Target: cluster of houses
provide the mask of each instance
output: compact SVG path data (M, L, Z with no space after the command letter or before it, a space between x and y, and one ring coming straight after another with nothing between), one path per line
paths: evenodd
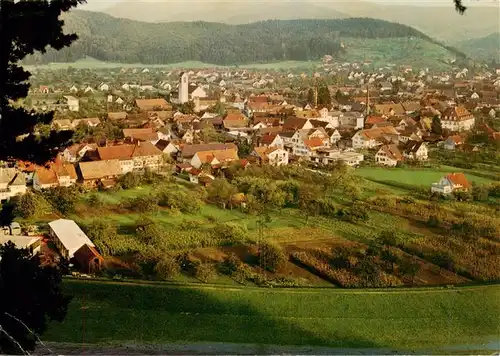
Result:
M111 187L120 175L147 170L157 171L170 168L173 161L178 172L188 172L193 181L199 181L199 176L214 177L213 172L235 163L281 165L304 161L326 164L341 161L355 168L364 161L367 153L372 151L376 165L395 166L404 161L427 161L429 145L437 145L450 150L466 147L466 137L475 127L477 115L495 115L500 106L499 95L500 87L494 77L466 80L460 76L452 80L450 75L436 78L425 71L413 74L408 67L401 75L390 75L384 72L367 74L361 65L357 67L342 65L328 69L347 72L347 80L358 84L329 85L331 104L317 105L317 87L313 87L316 99L314 103L300 104L296 92L290 92L290 88L258 93L223 88L217 98L209 97L207 86L199 81L215 71L180 72L169 101L162 97L150 99L137 98L129 110L110 110L105 117L54 120L53 128L59 130L73 130L82 125L94 127L110 122L123 128L123 139L115 142L82 142L67 148L48 167L38 167L25 162L17 162L14 167L0 169L0 199L4 199L26 192L26 184L31 184L35 190L80 183L90 187L98 186ZM219 71L217 75L228 88L235 78L253 78L253 74L244 70L239 72ZM195 113L184 114L174 108L189 101L195 104ZM493 140L500 140L500 134L486 125L485 130ZM238 147L245 141L252 149L242 155ZM214 105L222 106L224 114L211 112ZM440 121L441 131L436 133L433 126L436 119ZM103 91L110 89L108 84L100 82L98 90ZM441 90L425 83L429 81L441 84ZM414 80L423 84L424 90L415 89ZM447 92L451 80L452 94ZM197 83L190 83L192 75Z

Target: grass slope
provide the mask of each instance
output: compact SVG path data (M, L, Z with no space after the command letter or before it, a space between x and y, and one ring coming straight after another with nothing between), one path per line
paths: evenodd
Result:
M308 345L350 348L413 350L434 349L447 346L480 345L493 339L500 333L498 318L500 311L500 286L470 287L451 289L393 290L388 291L313 289L275 290L251 288L182 286L66 280L63 286L67 293L74 295L66 320L62 323L53 323L44 337L46 341L69 342L82 342L82 328L85 328L85 343L110 343L161 344L183 342L216 342L282 345Z
M451 167L445 167L441 170L419 169L397 168L389 169L380 167L363 167L356 170L356 174L360 176L382 184L387 183L394 182L416 187L426 187L430 188L430 185L437 182L445 175L451 172L463 172L464 170ZM466 176L470 182L474 182L480 184L491 183L491 180L465 172Z

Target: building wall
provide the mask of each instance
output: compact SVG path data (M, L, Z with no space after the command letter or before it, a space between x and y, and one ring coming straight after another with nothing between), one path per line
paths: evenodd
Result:
M188 90L189 84L188 77L187 73L184 73L181 77L180 79L178 93L179 93L179 97L178 97L180 104L185 103L189 101L189 94Z

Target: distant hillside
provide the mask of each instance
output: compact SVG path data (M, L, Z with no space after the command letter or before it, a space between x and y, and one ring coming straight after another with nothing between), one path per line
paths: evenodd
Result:
M491 61L493 60L500 63L500 32L496 32L498 33L493 33L488 36L470 40L461 41L456 44L456 47L463 51L472 58L487 61Z
M350 38L380 40L379 39L411 38L430 43L436 42L424 34L408 26L368 18L331 20L279 20L240 25L231 25L201 22L147 23L115 18L105 14L81 11L74 11L65 16L65 32L77 32L81 38L69 48L59 51L50 50L44 55L35 55L27 59L26 64L40 64L54 62L73 62L88 56L101 61L129 63L164 64L188 61L197 61L222 65L230 65L282 61L298 61L317 60L326 54L341 56L346 52L341 45L342 41ZM392 48L388 47L384 49L388 57Z
M446 41L455 41L459 39L466 39L488 35L499 26L498 9L492 6L478 6L487 2L478 4L467 3L468 9L467 13L462 16L456 13L451 0L449 4L442 2L440 6L415 6L372 2L356 0L275 0L267 2L240 0L179 0L124 0L105 10L107 14L117 17L150 22L195 21L217 22L231 24L239 24L250 23L263 20L282 19L333 19L353 17L369 17L408 25L426 33L435 38Z

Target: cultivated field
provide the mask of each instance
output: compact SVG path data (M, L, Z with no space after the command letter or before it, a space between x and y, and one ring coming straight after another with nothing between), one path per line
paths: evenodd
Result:
M299 289L277 290L212 286L148 284L66 280L64 284L65 290L75 296L66 319L63 323L53 323L44 337L45 341L121 344L152 344L214 342L259 344L265 350L266 345L311 345L341 348L383 349L398 351L446 350L447 346L454 345L455 350L488 350L487 342L495 341L500 331L498 317L500 310L500 288L495 286L383 291L363 290L353 291L325 289Z

